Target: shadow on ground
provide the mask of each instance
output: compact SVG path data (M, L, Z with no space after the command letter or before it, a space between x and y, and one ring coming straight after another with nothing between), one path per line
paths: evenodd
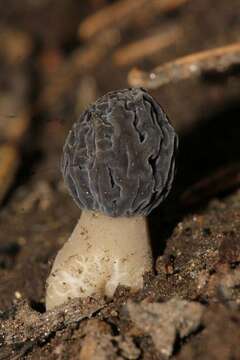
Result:
M202 200L206 198L199 193L199 200L193 207L187 208L180 202L180 196L195 184L203 179L207 179L217 171L236 164L240 162L240 148L239 144L240 138L240 126L239 122L240 110L239 102L233 102L218 112L207 117L203 115L201 119L196 123L200 124L190 131L187 135L180 137L178 168L175 183L175 187L170 196L165 203L153 212L149 218L150 230L153 247L154 257L155 259L164 253L166 242L178 222L187 214L193 211L197 212L203 209L211 199L211 195L206 202ZM221 197L230 193L226 188L226 191L222 191L218 194L213 197Z

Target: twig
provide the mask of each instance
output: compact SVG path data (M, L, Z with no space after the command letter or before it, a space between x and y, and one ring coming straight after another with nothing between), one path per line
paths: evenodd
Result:
M92 72L109 52L112 48L118 44L118 35L113 31L101 33L101 36L97 37L91 42L82 48L77 48L67 60L58 69L48 80L36 105L36 110L43 107L54 112L60 107L61 109L62 99L66 97L79 82L78 80L80 77Z
M180 37L182 33L180 27L176 26L171 26L164 31L160 30L157 34L139 40L119 49L114 53L113 58L114 62L118 65L122 66L123 65L127 65L135 62L145 57L152 55L176 42Z
M98 36L91 42L86 46L75 51L72 57L73 66L75 66L78 70L84 72L84 70L88 70L93 68L93 67L98 65L99 63L110 50L119 44L120 38L118 32L114 30L110 31L106 31L102 32L100 36Z
M159 13L163 14L167 12L172 11L184 4L190 0L126 0L122 0L110 5L109 5L100 10L96 13L90 16L81 23L79 27L79 36L85 39L89 39L107 28L113 27L114 29L123 27L130 23L132 19L136 18L139 13L145 11L150 12L154 14Z
M133 69L129 72L128 81L131 86L142 86L151 89L156 89L166 84L176 82L181 80L200 76L209 71L223 72L230 68L231 66L240 64L240 43L238 42L230 45L192 54L164 64L149 72L142 71L137 69Z

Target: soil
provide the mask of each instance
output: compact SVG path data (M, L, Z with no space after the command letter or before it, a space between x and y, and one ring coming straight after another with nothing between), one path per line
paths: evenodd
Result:
M144 289L132 295L128 289L118 288L113 299L77 299L54 311L46 312L44 303L46 280L56 253L68 238L81 213L73 202L64 185L59 168L62 148L66 135L78 112L83 110L87 103L110 90L127 87L127 73L134 65L149 70L155 66L183 55L239 41L240 27L240 15L239 0L202 0L190 1L175 11L151 17L119 30L116 44L94 64L75 70L72 60L78 51L85 52L90 45L77 37L78 25L83 18L113 2L93 0L82 6L78 1L63 1L50 6L51 1L39 1L38 5L26 0L22 1L25 12L12 0L0 16L1 28L18 30L31 41L32 49L23 61L7 67L10 58L4 54L0 57L6 71L3 78L23 76L29 90L24 92L25 106L29 111L31 120L25 133L16 143L20 155L18 171L0 207L0 359L78 359L82 360L121 359L166 359L187 360L192 359L221 360L240 359L240 194L239 184L240 164L240 127L239 123L240 105L240 84L239 69L235 68L224 74L208 74L203 78L171 84L151 92L164 108L180 136L178 170L173 191L169 198L148 217L152 241L155 267L154 274L146 274ZM180 41L133 64L119 66L114 63L112 55L116 49L152 33L177 24L182 29ZM49 24L48 31L40 26L38 14ZM69 67L75 76L66 79L65 72ZM55 25L61 22L62 14L66 14L63 28ZM50 11L54 14L48 22Z

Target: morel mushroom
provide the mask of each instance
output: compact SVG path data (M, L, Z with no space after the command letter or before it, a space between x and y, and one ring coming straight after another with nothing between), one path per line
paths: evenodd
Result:
M75 201L82 210L81 217L70 238L57 255L47 282L46 308L50 309L65 302L69 299L77 297L85 297L96 294L112 297L118 285L123 285L138 291L143 285L143 274L152 270L152 256L146 216L165 199L171 189L175 170L175 156L178 142L176 134L159 105L144 89L127 89L110 92L98 100L85 111L74 125L67 138L63 152L62 171L67 186Z

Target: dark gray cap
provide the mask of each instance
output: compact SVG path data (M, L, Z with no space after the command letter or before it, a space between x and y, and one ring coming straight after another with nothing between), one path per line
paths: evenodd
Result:
M62 171L65 181L74 199L80 208L102 212L110 216L121 216L148 215L152 209L159 205L165 198L171 189L175 170L175 160L178 141L176 134L158 103L143 89L135 88L110 92L99 99L86 110L74 124L68 136L63 150Z

